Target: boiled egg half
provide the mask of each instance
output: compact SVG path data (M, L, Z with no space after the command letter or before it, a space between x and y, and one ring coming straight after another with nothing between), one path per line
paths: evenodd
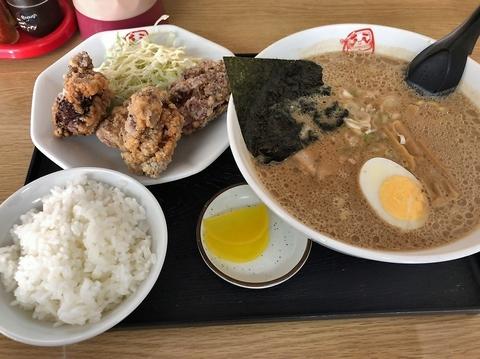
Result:
M359 182L360 188L366 200L378 216L386 222L403 230L411 230L419 228L424 225L428 215L428 201L421 184L414 175L397 163L388 159L377 157L366 161L362 167L359 174Z

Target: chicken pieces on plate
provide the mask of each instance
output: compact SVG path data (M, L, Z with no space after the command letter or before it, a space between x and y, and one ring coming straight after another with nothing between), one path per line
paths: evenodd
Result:
M158 177L171 161L177 143L181 136L184 119L173 103L169 99L168 93L155 87L149 86L132 95L122 106L115 107L109 117L101 123L96 133L98 138L106 145L119 149L125 162L134 173L146 175L153 178Z
M64 137L74 135L89 135L94 133L99 124L105 117L112 98L112 94L108 87L108 79L102 74L93 70L93 66L92 61L87 52L81 52L70 60L68 71L64 78L64 89L57 97L52 109L52 120L54 128L54 135L58 137Z
M57 97L52 109L54 136L61 137L96 134L100 141L109 146L119 150L124 161L132 172L156 178L165 170L171 160L178 141L182 134L189 134L202 128L225 111L230 93L223 61L203 60L185 71L166 91L154 86L148 86L136 92L120 106L116 106L110 111L113 94L108 85L108 79L101 73L94 70L92 61L87 52L80 52L70 61L67 73L64 77L64 89Z

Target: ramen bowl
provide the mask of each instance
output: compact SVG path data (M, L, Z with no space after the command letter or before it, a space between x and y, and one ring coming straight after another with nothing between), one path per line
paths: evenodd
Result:
M372 260L395 263L414 264L439 262L451 260L471 255L480 251L480 226L460 239L441 246L418 250L408 250L400 251L372 249L360 247L337 240L310 227L289 213L270 193L262 183L255 170L253 159L246 147L240 128L235 110L234 103L231 98L228 109L227 118L227 126L230 145L235 160L241 172L250 186L264 203L281 218L316 242L329 248L345 254ZM369 24L337 24L309 29L286 37L274 43L259 53L257 57L262 58L300 59L323 53L337 51L354 51L369 52L409 61L425 48L436 41L428 37L401 29ZM479 108L480 106L480 65L469 58L459 89Z

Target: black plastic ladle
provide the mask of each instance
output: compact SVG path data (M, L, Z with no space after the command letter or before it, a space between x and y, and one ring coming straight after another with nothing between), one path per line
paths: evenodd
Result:
M461 25L452 32L443 38L428 47L415 57L409 65L407 71L406 82L424 95L435 96L445 95L455 90L462 77L466 63L468 55L470 55L480 34L480 7L478 7L474 13Z

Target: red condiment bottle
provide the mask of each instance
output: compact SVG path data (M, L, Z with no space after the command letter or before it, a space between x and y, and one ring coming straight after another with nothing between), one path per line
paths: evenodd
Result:
M3 1L4 0L0 0L0 43L12 44L18 41L19 37L19 34L15 27L16 23Z

